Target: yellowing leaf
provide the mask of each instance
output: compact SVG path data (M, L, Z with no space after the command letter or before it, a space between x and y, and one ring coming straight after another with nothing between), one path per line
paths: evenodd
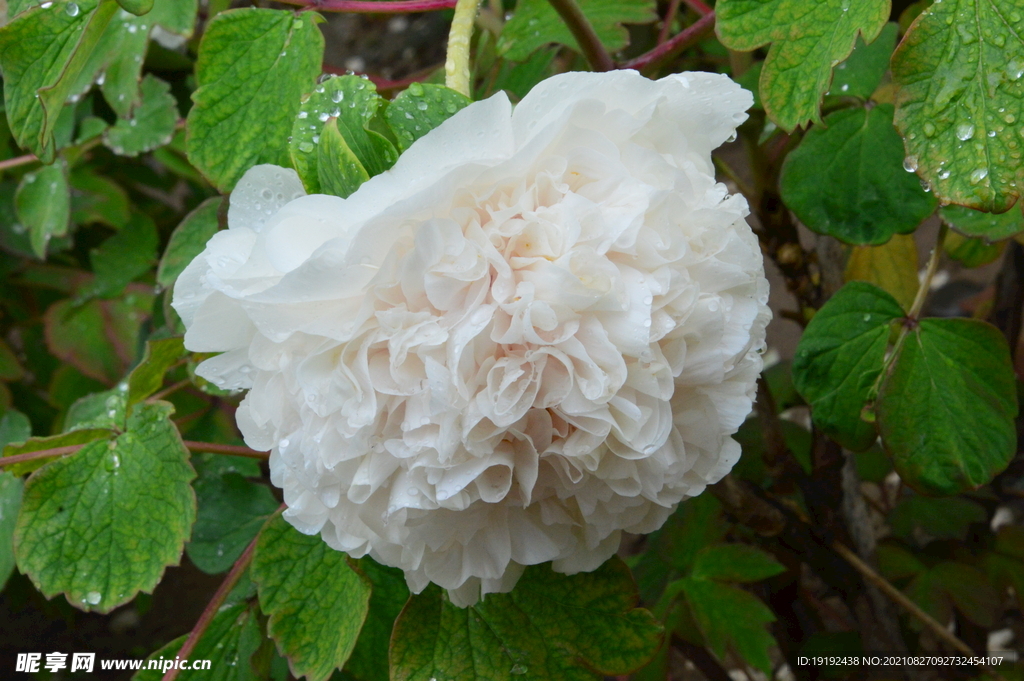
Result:
M918 256L914 236L896 234L888 242L879 246L859 246L853 248L846 266L845 281L861 281L873 284L892 295L905 309L909 309L918 289Z

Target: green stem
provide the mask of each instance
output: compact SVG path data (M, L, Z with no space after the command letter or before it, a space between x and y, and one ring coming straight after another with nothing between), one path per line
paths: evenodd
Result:
M881 372L870 390L869 395L870 400L874 401L880 389L882 383L899 355L903 345L911 330L917 327L920 314L929 292L931 283L940 262L944 241L948 232L948 225L942 221L935 245L931 253L924 277L920 285L910 309L900 329L897 337L892 347L886 355Z
M445 65L446 83L448 87L471 98L470 69L470 42L473 30L474 21L480 0L458 0L448 39L447 56Z
M936 243L931 253L927 267L925 276L920 286L910 309L908 312L908 317L916 321L919 316L930 289L931 282L938 267L945 239L948 233L948 227L946 223L942 221Z
M576 40L583 55L594 70L602 72L615 69L615 64L597 35L593 27L575 0L548 0L566 24Z

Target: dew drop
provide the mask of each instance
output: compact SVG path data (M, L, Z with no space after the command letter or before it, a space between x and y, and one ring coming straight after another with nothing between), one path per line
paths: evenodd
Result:
M314 147L313 143L307 142L301 142L298 146L300 151L304 153L308 153L313 151Z
M99 604L102 599L102 595L98 592L92 591L88 592L85 598L86 602L91 605L95 605Z
M934 125L930 122L926 122L923 127L923 131L927 137L932 137L936 133L936 129Z
M910 172L916 172L918 165L917 157L912 155L905 158L903 162L903 167L905 171Z
M971 139L974 135L974 126L971 124L962 124L956 128L956 135L959 140L964 141Z
M970 176L970 180L971 184L978 184L987 177L988 173L988 168L978 168L972 172Z
M417 103L417 109L421 111L426 111L428 107L427 103L425 101L421 101Z
M69 2L65 7L65 11L69 16L74 17L78 15L80 11L79 6L74 2Z

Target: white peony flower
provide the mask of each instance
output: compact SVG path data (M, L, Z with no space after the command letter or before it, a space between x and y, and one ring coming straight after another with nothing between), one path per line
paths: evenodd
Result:
M618 549L622 530L642 533L657 530L681 500L698 494L729 471L741 453L732 436L750 411L770 314L760 246L745 221L747 203L715 181L710 152L733 135L753 98L725 76L696 72L650 81L632 71L562 74L539 84L514 110L503 93L470 105L413 145L390 171L371 179L349 198L305 194L294 171L266 165L250 169L232 194L227 229L215 235L177 282L173 304L187 327L185 346L194 351L224 353L203 363L198 372L219 386L249 390L236 415L248 445L269 450L272 481L284 490L289 523L356 557L366 555L403 570L414 593L434 581L462 606L513 587L524 566L549 561L563 574L595 569Z

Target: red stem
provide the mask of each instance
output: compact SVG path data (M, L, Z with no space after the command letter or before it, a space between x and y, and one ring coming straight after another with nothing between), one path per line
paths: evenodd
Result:
M700 0L684 0L688 6L704 16L712 13L712 8Z
M412 13L451 9L455 7L457 0L391 0L387 1L377 0L278 0L284 3L301 6L314 10L335 12L383 14L398 13Z
M696 22L679 33L671 39L648 52L620 65L620 68L640 70L669 56L678 53L702 39L714 26L715 14L711 13L703 16Z
M680 0L671 0L669 7L664 18L662 26L657 40L657 44L660 45L667 41L673 23L679 8Z
M205 632L225 600L251 562L259 536L258 534L247 547L236 561L227 576L205 608L196 624L183 645L176 655L184 660L188 659L199 640ZM180 669L170 669L162 676L162 681L173 681L178 675Z
M38 157L32 154L29 154L1 161L0 162L0 171L34 162L39 160Z
M585 16L575 0L548 0L567 26L575 39L583 55L594 70L601 72L613 70L615 66L614 62L601 42L588 18Z
M203 452L228 455L240 456L259 459L265 459L269 457L269 453L255 450L248 447L186 440L184 444L191 452Z
M255 450L242 446L192 441L184 441L184 445L192 452L204 452L218 454L238 456L260 459L265 459L269 458L269 453ZM32 460L57 457L75 453L86 445L78 444L42 450L6 457L0 457L0 468Z

